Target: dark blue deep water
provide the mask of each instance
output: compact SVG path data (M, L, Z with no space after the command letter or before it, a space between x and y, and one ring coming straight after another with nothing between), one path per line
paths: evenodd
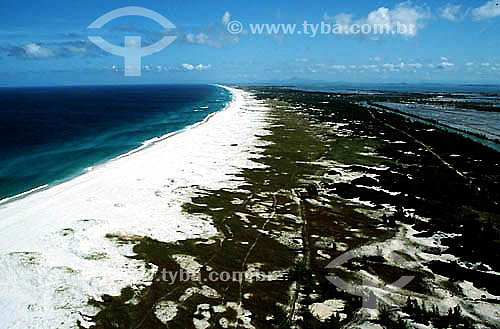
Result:
M156 85L152 86L104 86L82 87L18 88L0 89L0 199L15 195L46 184L56 183L80 174L87 168L104 162L139 147L149 140L176 131L203 120L209 114L223 109L231 99L230 93L224 89L208 85Z

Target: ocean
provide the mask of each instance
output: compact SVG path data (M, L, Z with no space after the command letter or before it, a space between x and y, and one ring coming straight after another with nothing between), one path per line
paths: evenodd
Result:
M43 186L55 184L79 175L95 166L133 150L147 145L169 134L183 129L201 121L212 113L222 110L231 101L231 93L225 89L210 85L143 85L139 86L93 86L34 88L0 88L0 183L0 200Z

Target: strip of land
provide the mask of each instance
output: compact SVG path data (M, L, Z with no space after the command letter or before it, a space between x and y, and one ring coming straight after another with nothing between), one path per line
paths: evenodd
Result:
M217 237L192 239L170 243L141 237L131 240L123 237L116 242L134 244L135 257L158 267L155 279L138 297L129 291L94 304L102 309L93 319L96 328L111 328L114 324L127 328L418 328L493 328L498 326L500 295L496 283L499 277L498 251L499 239L499 154L460 136L428 127L382 111L369 110L337 95L270 88L249 88L250 92L267 105L265 133L261 133L257 168L243 169L238 175L244 184L231 188L200 188L198 195L183 205L185 213L195 217L208 218L218 231ZM183 271L199 276L204 280L167 280L162 273L179 273ZM210 273L242 273L245 280L214 280ZM337 266L331 266L331 261L349 251L355 257ZM339 277L349 285L345 291L336 287L328 277ZM377 300L375 308L365 307L360 292ZM405 276L414 278L401 289L390 284Z
M87 326L92 323L87 316L96 314L99 309L89 304L89 300L102 300L103 295L119 295L123 288L130 287L139 292L153 280L158 266L133 257L133 244L117 243L118 239L148 238L166 242L213 236L219 234L208 216L189 216L182 211L182 205L190 200L200 188L213 189L243 185L238 175L242 168L254 168L262 165L250 161L260 142L255 134L262 133L265 109L246 92L228 87L233 94L233 101L226 109L211 116L206 122L164 139L154 145L111 161L69 181L0 205L0 290L0 327L39 328L74 328L78 321Z
M47 249L46 238L37 238L45 253L7 254L4 259L23 259L28 269L37 267L49 250L69 249L79 264L88 254L78 247L87 245L105 255L92 254L88 264L104 270L101 274L103 280L122 272L129 276L111 286L98 286L82 300L68 321L77 319L80 327L109 328L495 328L500 325L499 257L500 199L500 154L465 138L387 112L364 108L347 97L326 93L255 87L233 90L236 103L199 127L166 140L164 144L133 154L138 160L125 159L116 175L106 174L106 181L117 188L98 195L110 201L103 209L117 209L112 217L83 216L71 202L64 209L72 224L46 229L47 233L39 236L54 239ZM404 275L414 278L402 288L391 285ZM223 273L244 273L243 280L221 277ZM176 274L185 273L202 280L171 279ZM78 268L75 260L76 271L72 268L70 279L90 272ZM341 289L331 282L332 277L341 278L348 286ZM354 257L342 263L331 263L347 252ZM361 298L361 294L375 300L375 308ZM77 288L53 289L63 295ZM92 219L80 227L74 224L85 218ZM13 203L25 202L50 190ZM129 199L117 200L122 195L130 195Z

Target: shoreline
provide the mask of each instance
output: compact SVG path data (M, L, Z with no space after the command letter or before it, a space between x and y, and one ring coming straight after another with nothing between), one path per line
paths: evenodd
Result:
M197 238L208 238L218 234L210 220L204 216L186 215L181 207L202 189L237 187L242 182L237 176L240 170L260 166L252 160L258 152L256 135L261 134L264 123L265 107L255 101L250 93L221 85L232 93L234 98L224 109L207 116L204 120L134 152L118 157L72 179L0 205L0 274L10 285L3 287L4 293L0 301L3 324L23 323L27 325L35 317L41 319L40 327L52 327L56 326L73 327L77 320L85 321L80 314L93 314L98 310L87 304L89 299L100 300L102 295L119 295L122 288L129 286L139 290L150 282L157 267L129 257L134 255L133 244L117 244L113 237L143 237L168 242ZM53 301L47 303L47 295L54 295Z
M197 127L209 121L211 117L212 117L218 113L223 111L230 107L234 99L233 88L217 84L211 84L214 86L225 89L231 93L232 98L225 107L215 112L210 113L200 121L176 131L170 132L161 136L152 138L143 142L141 145L136 148L114 157L92 166L90 166L73 175L63 179L41 185L11 196L0 199L0 207L6 204L28 197L29 195L43 191L72 180L88 173L94 170L106 165L111 162L127 157L141 151L153 146L156 144L166 140L171 137Z
M0 254L0 275L7 278L0 304L7 325L15 320L42 319L41 327L74 328L77 319L84 328L135 327L204 327L220 324L250 328L274 327L285 323L306 328L315 327L391 327L403 317L408 329L421 320L413 314L422 313L431 323L495 324L500 290L494 285L499 270L494 260L498 239L498 154L467 139L438 129L430 130L424 125L384 111L373 114L369 109L321 94L283 93L274 89L235 90L239 101L201 125L89 174L97 184L87 184L85 179L38 204L20 216L26 222L17 229L0 222L0 250L12 250ZM161 280L162 273L181 270L203 276L212 273L244 273L247 279L257 275L265 280L222 281ZM336 275L371 292L377 300L376 308L365 307L361 296L336 288L326 275ZM332 268L330 262L348 251L356 255L356 262ZM391 285L400 276L413 276L408 285L396 291ZM424 148L405 130L415 135L430 148ZM456 174L456 169L466 173L471 182ZM455 168L435 159L437 154ZM108 173L99 180L100 171Z
M268 134L261 139L267 143L259 161L266 167L242 172L247 183L238 190L217 189L205 191L185 205L187 213L208 215L221 234L209 240L200 239L171 243L140 241L137 247L141 259L159 265L157 279L163 271L190 271L209 281L155 280L138 305L129 305L130 295L122 294L113 300L97 303L102 310L94 317L96 329L117 323L127 327L160 327L159 322L168 327L214 327L271 328L382 328L451 327L453 323L470 329L475 322L478 328L497 325L499 292L495 284L499 271L491 253L498 249L498 188L491 181L498 181L497 153L460 136L437 129L431 131L424 125L384 111L373 116L368 109L341 99L332 100L328 94L288 92L273 88L255 87L251 91L270 108ZM210 273L244 273L243 281L211 280ZM394 284L401 277L412 277L400 290ZM332 282L332 275L341 278L346 284L343 289ZM375 306L359 295L360 290L376 299ZM473 183L457 174L456 169L466 173ZM415 142L415 133L427 147ZM356 260L345 260L346 255L355 256ZM259 280L245 279L259 276Z

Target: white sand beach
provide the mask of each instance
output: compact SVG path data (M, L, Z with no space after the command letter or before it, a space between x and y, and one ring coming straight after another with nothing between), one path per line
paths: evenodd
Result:
M254 99L251 94L237 89L225 87L233 93L233 100L226 109L213 115L203 123L162 140L146 148L111 161L71 180L13 201L0 204L0 311L0 328L73 328L79 319L86 323L80 314L94 314L97 310L87 305L88 298L100 299L101 294L119 295L120 289L130 285L138 289L152 280L156 267L147 267L144 262L125 257L133 254L132 244L119 246L105 234L147 237L167 242L198 237L210 237L218 234L209 219L189 216L181 211L181 205L200 189L231 188L241 183L235 175L240 169L261 166L251 159L258 156L258 135L266 134L266 107Z

